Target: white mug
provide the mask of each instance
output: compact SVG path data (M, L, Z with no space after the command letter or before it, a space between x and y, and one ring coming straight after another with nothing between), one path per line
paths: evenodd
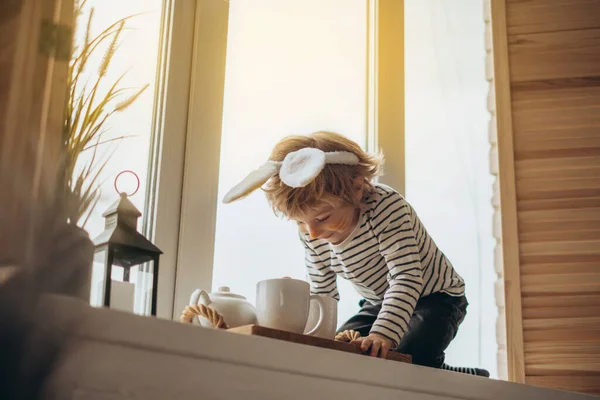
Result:
M310 307L308 320L305 329L307 331L315 329L322 313L322 323L314 333L313 336L327 339L334 340L337 329L337 317L338 301L332 297L326 296L320 296L323 302L324 313L320 312L317 301L311 302Z
M260 281L257 285L256 306L257 319L260 326L301 334L312 335L319 329L323 321L324 303L321 297L310 294L310 286L306 281L286 278L281 279L272 279ZM308 332L303 332L307 323L310 307L310 303L314 301L317 303L319 310L319 316L314 328Z

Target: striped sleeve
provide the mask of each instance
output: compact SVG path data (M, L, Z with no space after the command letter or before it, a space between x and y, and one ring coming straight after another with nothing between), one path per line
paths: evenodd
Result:
M379 244L379 249L386 262L388 270L387 278L389 287L384 296L381 310L370 332L382 335L392 340L398 345L407 329L423 287L422 269L418 247L411 216L411 209L398 193L393 193L386 198L374 209L372 221Z
M305 249L305 261L307 278L311 287L311 293L332 297L339 301L340 297L337 287L337 276L331 267L331 255L328 243L317 243L317 240L310 240L304 233L299 232L300 239Z

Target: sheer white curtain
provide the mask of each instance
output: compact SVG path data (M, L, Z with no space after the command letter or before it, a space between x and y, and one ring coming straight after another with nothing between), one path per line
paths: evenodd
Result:
M485 79L485 67L483 2L479 0L405 0L406 94L406 194L437 244L447 255L466 282L469 305L468 315L447 353L447 360L450 364L465 366L482 366L496 376L496 354L494 280L491 191L493 179L489 172L487 126L489 118L486 108L487 83Z

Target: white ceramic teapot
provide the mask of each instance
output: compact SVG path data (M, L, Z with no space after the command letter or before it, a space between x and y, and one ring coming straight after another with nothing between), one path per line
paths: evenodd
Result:
M218 312L223 318L229 328L245 325L256 324L257 320L255 307L242 295L231 293L229 287L222 286L215 292L209 294L205 291L197 288L192 294L190 300L190 305L195 305L202 304ZM210 321L201 316L197 316L198 320L203 327L213 327Z

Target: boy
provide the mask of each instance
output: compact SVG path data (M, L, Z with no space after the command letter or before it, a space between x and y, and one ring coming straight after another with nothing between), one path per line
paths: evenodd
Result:
M293 136L284 139L276 145L268 162L250 175L226 195L225 202L231 202L262 186L275 212L297 222L301 241L305 249L307 274L313 293L339 299L336 283L337 275L349 280L364 299L359 303L361 310L339 329L360 332L361 349L373 356L385 358L389 349L412 355L415 364L487 376L487 371L471 368L455 368L444 365L444 352L465 316L468 303L465 296L465 283L442 252L438 249L412 208L398 192L382 184L373 183L373 179L382 173L383 157L364 152L359 145L341 135L329 132L319 132L306 136Z

